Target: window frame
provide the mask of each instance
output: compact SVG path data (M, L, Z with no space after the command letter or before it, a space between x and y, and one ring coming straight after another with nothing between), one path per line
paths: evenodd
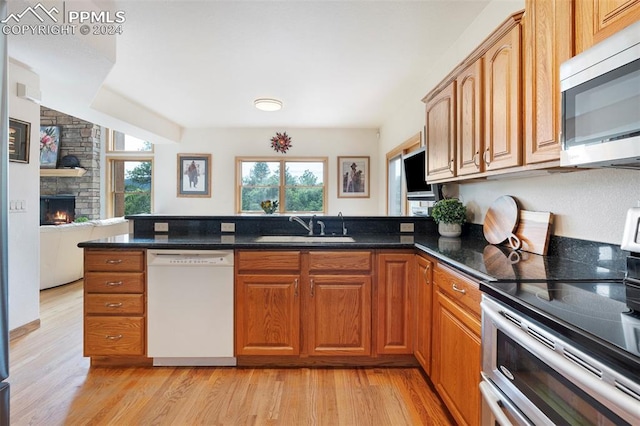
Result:
M277 213L284 214L293 214L297 213L306 214L326 214L328 210L328 168L329 166L328 157L289 157L285 158L279 157L256 157L236 156L235 161L236 172L235 175L235 188L236 210L236 214L263 214L259 211L242 211L242 163L247 162L276 162L280 163L280 171L278 193L279 191L278 208ZM285 173L286 163L293 163L296 162L314 162L323 163L323 211L289 211L285 210L286 203L285 194L288 187L285 182Z
M389 166L390 160L394 159L399 156L401 157L401 178L402 182L401 197L404 201L401 206L401 212L403 216L409 216L409 201L407 196L404 165L402 161L402 156L418 150L423 146L422 137L422 132L417 133L402 143L386 153L386 211L389 215L389 191L390 187L389 182Z
M151 143L151 151L135 151L119 150L115 150L113 146L115 139L114 132L124 133L112 129L108 129L105 136L105 156L120 155L126 155L131 154L136 155L140 154L149 155L153 155L154 153L155 147L153 143Z

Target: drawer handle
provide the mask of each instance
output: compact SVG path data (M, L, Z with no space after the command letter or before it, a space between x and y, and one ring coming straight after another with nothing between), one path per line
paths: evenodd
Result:
M454 282L452 285L453 290L460 293L465 294L466 294L466 289L462 289L458 288L456 284Z
M295 280L294 278L294 297L298 297L298 293L299 281L297 277Z
M105 261L107 262L105 263L110 264L118 264L122 263L122 260L120 259L109 259Z
M490 154L490 150L488 147L483 154L483 159L487 167L489 167L491 163L490 160L487 159L487 154L491 155Z
M110 287L114 287L123 285L123 281L112 281L110 282L105 282L105 285Z
M119 308L123 306L124 305L120 302L116 303L105 303L105 307L112 308Z
M106 334L105 339L114 341L119 340L123 338L123 335L119 334L120 335L107 335Z
M315 286L314 279L310 279L310 293L311 297L314 297L314 288Z
M427 265L426 265L424 270L423 273L425 284L429 285L430 283L428 279L427 274L430 269L431 265L429 264Z

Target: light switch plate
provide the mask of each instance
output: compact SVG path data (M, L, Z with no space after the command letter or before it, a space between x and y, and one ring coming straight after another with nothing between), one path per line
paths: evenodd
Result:
M225 222L221 223L221 232L235 232L235 223L223 223Z
M154 231L157 232L168 232L169 230L169 224L165 222L158 222L154 223Z
M400 226L400 232L414 233L414 224L412 223L401 223Z

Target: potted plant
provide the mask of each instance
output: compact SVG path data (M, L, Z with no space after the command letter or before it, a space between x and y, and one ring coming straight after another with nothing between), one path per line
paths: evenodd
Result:
M431 214L434 220L438 225L438 230L441 235L447 237L458 237L461 233L461 225L466 222L466 208L459 199L452 198L442 199L434 204Z

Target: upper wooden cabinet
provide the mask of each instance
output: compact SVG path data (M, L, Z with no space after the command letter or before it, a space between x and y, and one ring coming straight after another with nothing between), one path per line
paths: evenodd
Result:
M456 150L455 130L456 114L456 86L454 81L426 100L426 121L427 171L426 181L442 180L456 176L455 166Z
M477 173L484 171L484 164L482 160L482 155L484 151L483 134L483 74L483 58L479 58L460 73L456 79L457 93L457 133L456 137L457 159L457 175L462 176Z
M629 25L640 20L640 0L576 0L575 5L576 20L575 18L576 54L580 53L597 43ZM575 3L558 1L555 3Z
M483 155L485 170L495 170L522 165L522 159L521 148L522 144L521 111L522 100L521 95L521 25L517 25L490 47L484 56L485 72L484 84L485 96L485 149Z
M561 112L561 96L559 84L559 71L561 63L573 57L573 15L572 2L551 0L527 0L524 20L524 100L525 163L529 164L559 160L560 152ZM585 0L577 3L589 3Z

